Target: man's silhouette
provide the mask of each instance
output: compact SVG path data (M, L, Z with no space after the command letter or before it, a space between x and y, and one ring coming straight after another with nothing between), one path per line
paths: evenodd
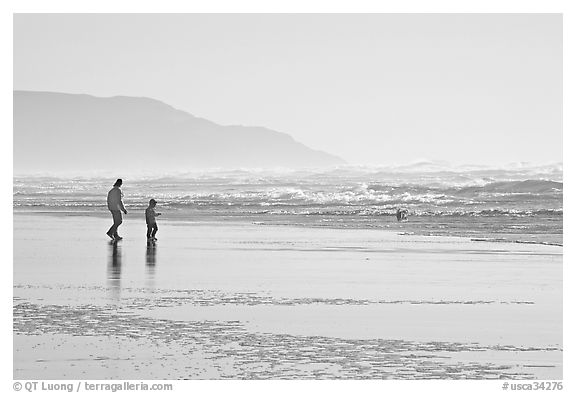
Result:
M108 192L107 201L108 208L112 214L113 220L113 224L110 228L106 234L114 241L123 239L118 234L117 230L122 223L122 217L121 210L127 215L127 211L124 206L122 200L122 193L120 189L122 183L122 179L117 179L112 189Z

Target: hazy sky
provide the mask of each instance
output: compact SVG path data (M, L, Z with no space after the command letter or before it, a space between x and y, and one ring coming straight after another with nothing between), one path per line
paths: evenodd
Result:
M355 164L385 164L408 163L423 159L444 160L456 163L500 164L521 161L541 163L562 161L562 17L558 14L186 14L113 15L46 14L42 15L18 14L14 20L14 89L85 93L100 96L126 95L156 98L192 114L223 124L261 125L287 133L308 146L335 154Z

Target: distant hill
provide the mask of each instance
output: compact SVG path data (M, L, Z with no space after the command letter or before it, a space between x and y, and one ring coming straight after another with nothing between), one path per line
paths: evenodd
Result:
M222 126L174 108L162 102L148 98L124 97L101 98L88 95L24 91L14 91L14 173L48 172L111 171L125 172L132 171L182 171L209 168L282 168L323 167L344 164L343 160L335 156L311 149L296 141L289 135L262 127Z

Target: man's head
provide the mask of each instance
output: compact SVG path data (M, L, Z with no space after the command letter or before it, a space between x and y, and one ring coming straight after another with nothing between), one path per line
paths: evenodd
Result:
M117 179L115 183L114 182L114 187L120 187L122 184L122 179Z
M153 207L156 206L157 203L155 199L150 199L149 204L149 206Z

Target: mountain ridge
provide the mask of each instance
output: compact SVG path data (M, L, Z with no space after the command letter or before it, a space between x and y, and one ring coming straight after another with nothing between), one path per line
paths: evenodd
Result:
M154 98L124 96L100 97L84 94L14 90L14 172L27 173L40 171L99 170L106 171L115 169L148 171L153 170L187 170L217 168L290 168L341 166L345 161L333 155L307 147L288 134L260 126L220 125L207 119L195 116Z

